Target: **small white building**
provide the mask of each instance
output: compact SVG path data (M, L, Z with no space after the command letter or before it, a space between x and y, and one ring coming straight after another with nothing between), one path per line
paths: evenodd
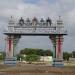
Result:
M48 63L52 63L53 59L52 56L41 56L40 59L41 62L44 62L48 64Z

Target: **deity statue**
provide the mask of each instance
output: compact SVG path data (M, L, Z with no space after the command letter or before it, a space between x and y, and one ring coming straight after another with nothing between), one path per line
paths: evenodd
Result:
M46 21L47 26L50 25L51 27L52 22L50 18L48 16L48 20L47 18Z
M24 23L24 19L21 17L20 21L19 19L19 24L22 26Z
M34 17L32 21L33 26L37 25L38 21L36 17Z
M30 23L30 19L28 17L26 20L27 23Z
M45 21L44 20L42 17L40 21L41 23Z

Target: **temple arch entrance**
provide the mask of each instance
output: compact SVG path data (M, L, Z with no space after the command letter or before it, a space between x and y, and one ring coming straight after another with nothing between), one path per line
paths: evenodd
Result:
M9 20L8 30L5 32L3 33L8 36L7 37L6 40L7 38L6 42L7 42L6 46L7 44L6 48L7 46L6 50L6 54L7 60L10 59L14 60L13 59L14 55L14 50L15 50L17 45L19 41L22 36L48 36L51 41L53 45L53 55L54 61L53 62L53 66L55 66L60 65L58 66L63 65L62 60L63 62L62 54L62 50L61 52L63 41L63 36L68 34L66 32L64 29L63 22L60 18L59 16L59 20L58 18L57 23L55 24L52 23L51 19L48 18L48 20L44 21L45 20L41 21L34 17L31 21L29 18L25 20L21 17L21 19L17 22L14 21L12 17L11 18L10 22Z

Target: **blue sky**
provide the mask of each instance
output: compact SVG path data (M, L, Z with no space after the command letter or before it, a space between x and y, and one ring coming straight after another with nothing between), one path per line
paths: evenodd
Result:
M20 19L18 18L22 16L24 18L29 17L31 18L35 16L39 18L44 17L42 18L47 18L48 16L54 21L56 21L59 15L63 17L62 18L64 22L65 30L66 28L68 32L68 36L65 36L63 46L62 50L63 49L65 51L70 51L75 50L75 0L0 0L0 43L1 41L0 45L0 49L3 50L5 50L5 35L4 37L3 32L4 28L6 28L8 24L7 25L10 16L13 15L15 19ZM38 37L40 36L35 37L31 36L33 37L29 37L25 36L27 37L23 37L20 39L20 43L18 44L18 48L17 48L18 50L22 49L26 47L27 49L27 47L32 48L39 48L48 49L52 49L52 45L50 39L47 37L42 37L44 36Z

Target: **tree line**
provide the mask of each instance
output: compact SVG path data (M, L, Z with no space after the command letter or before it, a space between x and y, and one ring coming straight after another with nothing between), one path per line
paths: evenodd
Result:
M26 59L24 60L29 59L29 57L33 57L32 58L34 57L34 59L39 58L39 56L53 56L53 52L50 50L36 49L28 48L26 48L22 50L19 52L20 53L16 55L18 61L19 60L20 60L21 57L23 60ZM75 58L75 51L71 51L73 52L63 52L63 59L68 61L70 57ZM6 56L5 52L0 52L0 60L4 60ZM26 58L22 55L27 55L27 58Z
M44 56L53 56L53 52L50 50L37 49L26 48L22 50L21 50L18 56L20 56L17 58L20 59L18 58L23 56L20 55L31 55ZM70 53L68 52L63 52L63 59L68 61L70 57L73 58L71 57L75 58L75 51L71 52Z
M33 54L41 56L52 56L53 54L51 50L49 50L37 49L26 48L22 50L21 49L20 54L23 54L28 55Z
M53 54L51 50L36 49L26 48L22 50L21 50L19 54L17 56L17 60L20 60L20 57L22 61L23 60L30 62L28 63L32 63L32 61L39 61L41 55L42 56L52 56Z

